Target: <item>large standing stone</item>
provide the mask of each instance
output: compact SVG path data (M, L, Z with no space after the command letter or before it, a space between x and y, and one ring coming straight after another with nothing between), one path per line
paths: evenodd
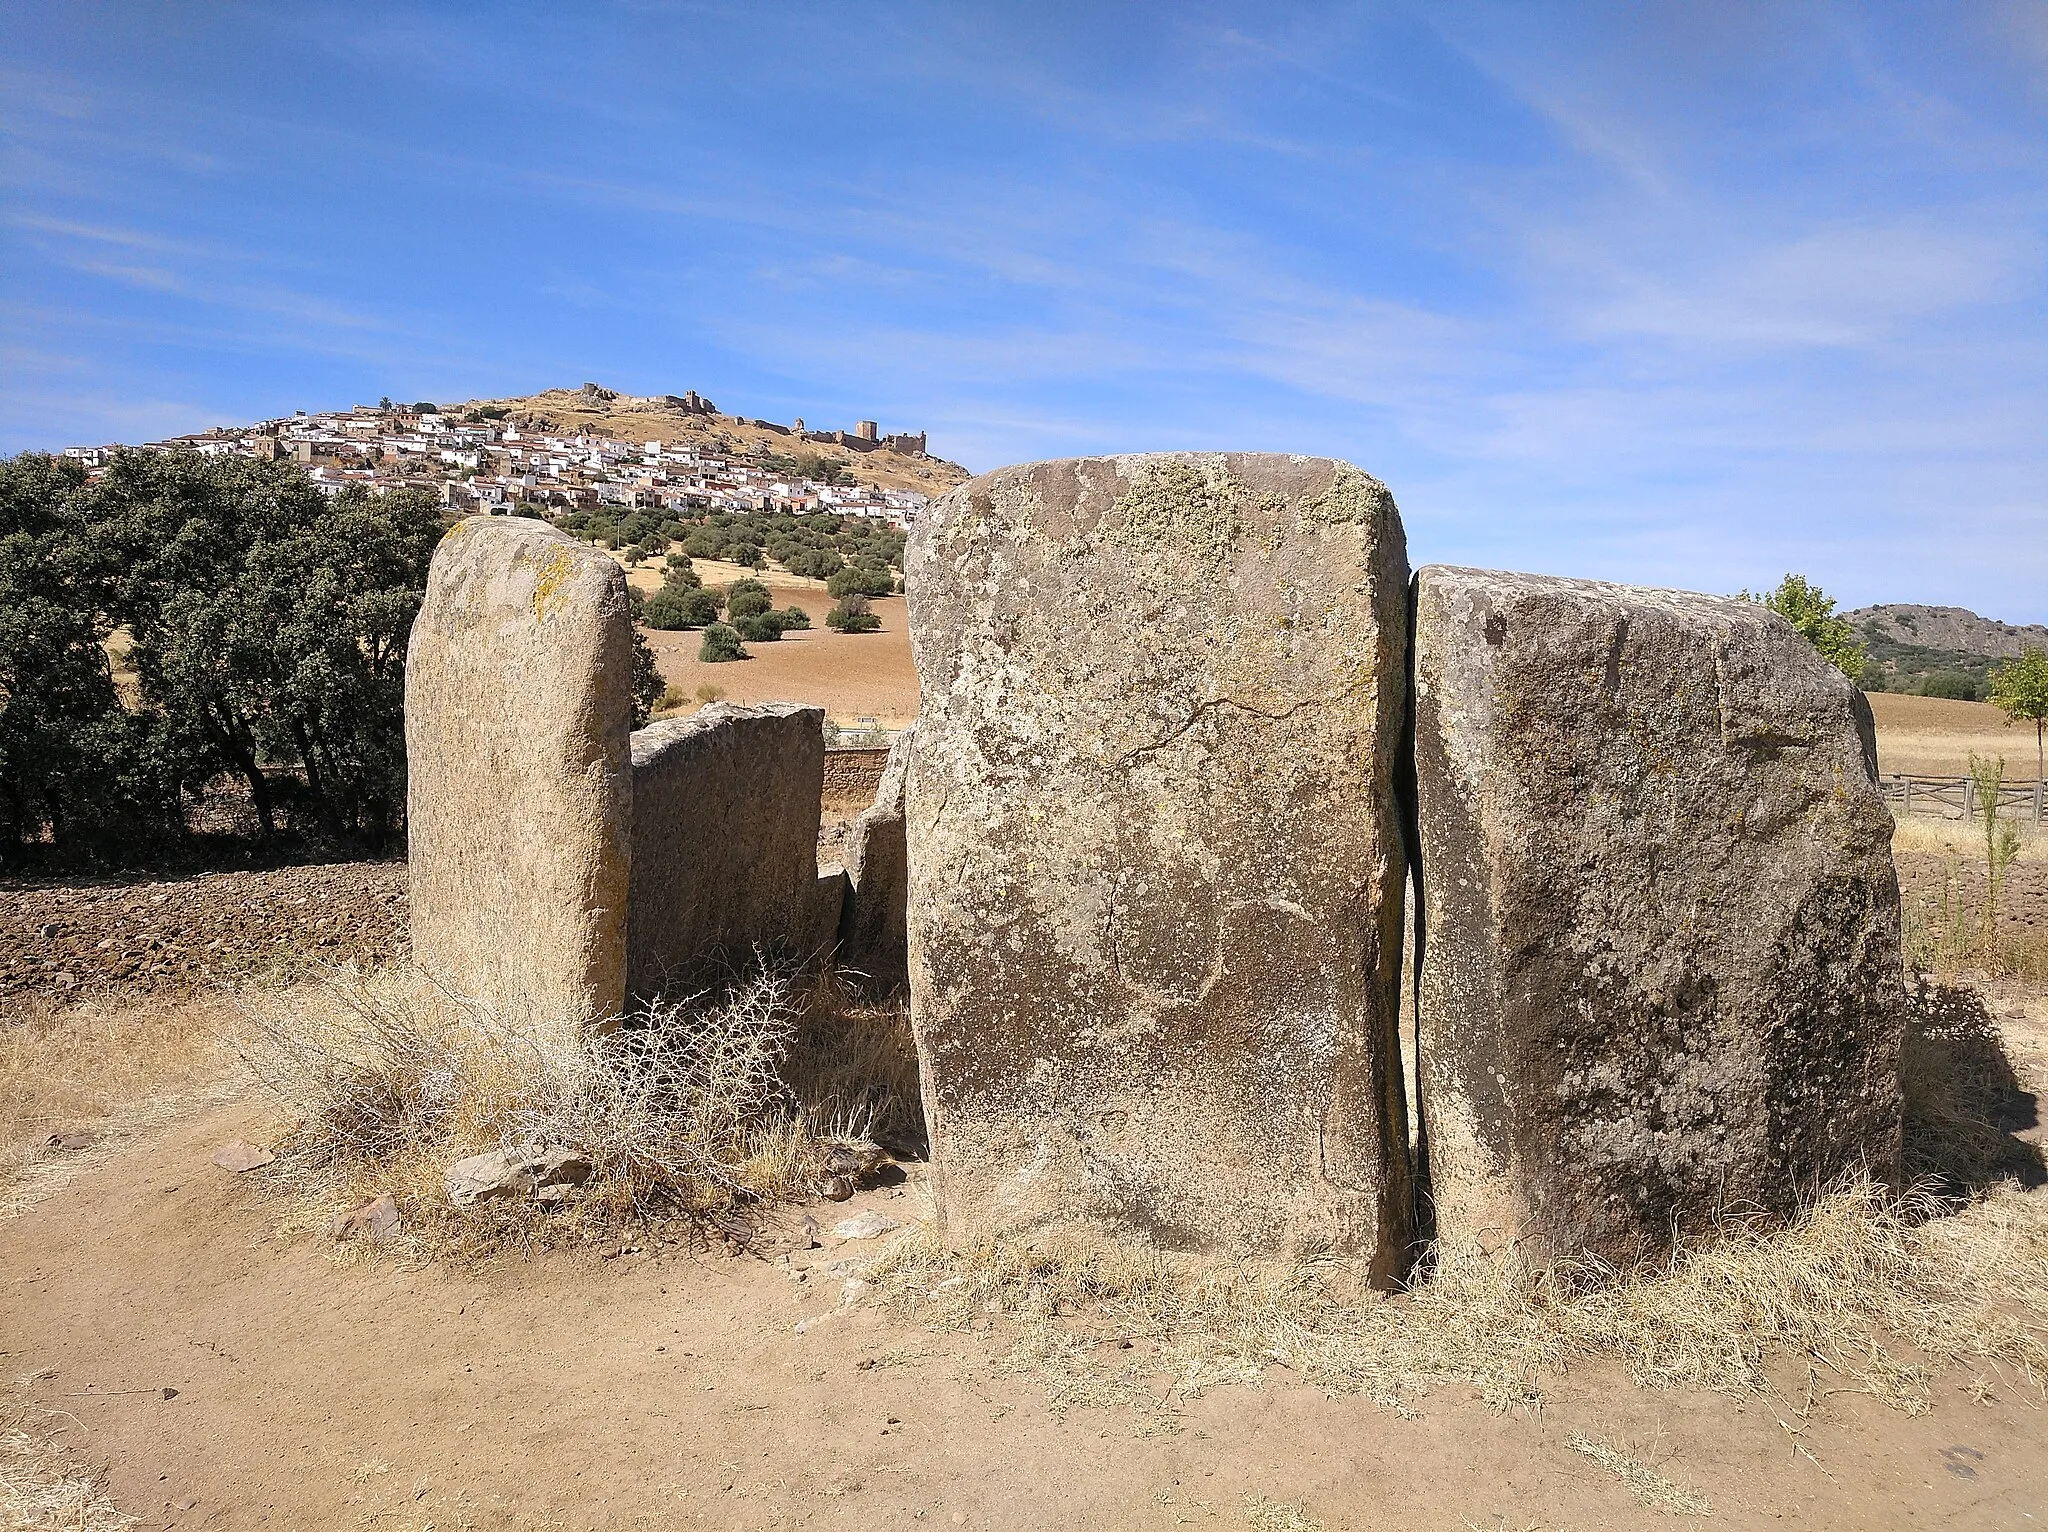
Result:
M669 985L694 983L717 967L749 963L757 946L765 956L808 960L820 942L829 942L838 907L823 917L817 855L824 759L823 709L780 703L755 706L715 703L686 718L658 722L632 735L634 853L627 939L629 988L635 996L649 996Z
M907 985L907 934L908 867L905 822L905 792L914 731L902 732L892 745L873 804L854 821L848 833L844 857L848 887L838 932L840 965L863 976L866 990L879 997L897 993Z
M1589 582L1430 566L1417 576L1415 741L1423 922L1419 1003L1420 1107L1439 1237L1452 1249L1515 1250L1534 1267L1582 1254L1625 1265L1730 1211L1788 1211L1801 1193L1859 1165L1895 1175L1902 1131L1898 1068L1903 1002L1898 899L1869 711L1859 692L1775 614L1745 601Z
M618 1016L624 1001L624 934L629 858L632 632L623 571L610 557L538 520L482 516L458 522L438 546L410 641L405 699L412 946L415 959L433 979L501 1016L567 1036Z
M949 1238L1067 1224L1151 1238L1166 1247L1246 1253L1331 1247L1367 1258L1383 1280L1398 1268L1411 1231L1405 1117L1394 1032L1404 859L1392 780L1404 697L1406 557L1398 515L1385 487L1347 464L1299 456L1170 454L1038 463L985 475L943 497L917 526L906 571L922 707L908 786L909 970L940 1212Z

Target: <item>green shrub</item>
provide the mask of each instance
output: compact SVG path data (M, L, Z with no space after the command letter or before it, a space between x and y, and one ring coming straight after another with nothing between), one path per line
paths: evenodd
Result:
M698 587L665 586L646 601L641 619L647 627L659 630L678 630L702 627L718 620L718 602L713 594Z
M226 776L243 781L263 835L317 824L322 835L380 846L397 827L405 800L404 655L430 558L443 530L439 507L416 491L373 498L353 488L329 500L294 465L123 452L93 481L74 465L32 453L0 461L0 863L29 843L113 857L185 834L178 796ZM104 643L117 627L130 633L131 697L117 691ZM284 789L278 768L304 773L303 786Z
M827 626L848 634L876 631L881 626L879 617L871 611L865 598L858 593L850 593L841 597L826 617Z
M735 628L723 622L712 622L704 630L698 657L702 663L719 663L742 660L748 657L741 644L741 636Z
M662 699L666 688L653 653L642 635L636 629L633 633L632 661L631 727L636 730L645 726Z
M1861 674L1866 656L1848 619L1835 615L1836 601L1802 576L1787 573L1776 590L1758 595L1745 590L1739 597L1761 604L1780 614L1832 664L1852 679Z
M770 545L770 553L793 574L816 579L828 579L845 566L845 560L835 550L807 548L788 542Z
M837 600L851 595L870 596L889 595L894 589L894 576L887 567L873 562L862 560L847 565L827 580L827 592Z
M1979 700L1978 682L1972 677L1959 671L1937 671L1926 676L1921 687L1921 695L1930 697L1969 701Z
M784 630L782 614L773 611L742 613L734 616L731 624L747 642L773 642L779 640Z
M686 554L671 553L664 559L664 580L666 584L689 588L701 588L702 580L694 570L690 557Z
M772 610L772 600L766 588L757 581L742 579L728 588L726 594L726 610L732 619L762 614Z
M808 613L798 606L792 605L783 610L780 614L784 631L809 629L812 624Z

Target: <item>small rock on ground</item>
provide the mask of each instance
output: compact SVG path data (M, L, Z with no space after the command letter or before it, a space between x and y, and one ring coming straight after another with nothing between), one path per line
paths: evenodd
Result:
M275 1156L267 1149L243 1139L235 1139L220 1145L212 1155L212 1162L221 1169L240 1174L271 1164Z

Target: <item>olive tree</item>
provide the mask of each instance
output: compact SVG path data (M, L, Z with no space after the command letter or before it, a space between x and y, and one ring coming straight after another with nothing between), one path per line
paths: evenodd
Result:
M2002 710L2010 723L2029 721L2035 724L2037 748L2037 781L2043 777L2044 733L2048 733L2048 650L2029 646L2016 658L2003 663L1991 673L1987 699Z
M1836 601L1802 576L1787 573L1775 589L1762 595L1743 590L1739 598L1759 603L1780 614L1830 662L1852 680L1860 679L1866 655L1849 620L1835 614Z

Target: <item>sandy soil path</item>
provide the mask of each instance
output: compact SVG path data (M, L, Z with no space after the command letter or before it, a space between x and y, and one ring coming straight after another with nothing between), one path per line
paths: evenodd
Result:
M321 1242L278 1243L253 1188L209 1165L212 1145L268 1126L260 1107L244 1101L137 1140L0 1229L0 1369L21 1394L77 1420L64 1439L75 1454L110 1468L114 1501L152 1527L618 1528L639 1526L1089 1528L1238 1527L1364 1529L1635 1528L1664 1522L1608 1471L1566 1447L1574 1429L1619 1442L1710 1501L1709 1527L2020 1527L2048 1523L2048 1414L2003 1392L1987 1406L1944 1384L1929 1414L1910 1419L1861 1396L1834 1397L1801 1439L1819 1465L1795 1453L1777 1411L1761 1400L1643 1391L1598 1371L1573 1376L1533 1415L1496 1416L1458 1389L1428 1395L1412 1419L1273 1379L1184 1401L1160 1378L1164 1412L1052 1407L1041 1380L999 1372L984 1337L932 1334L860 1305L796 1333L796 1321L833 1310L839 1279L824 1272L803 1284L767 1260L681 1253L507 1262L485 1272L338 1262ZM901 1214L917 1202L913 1187L875 1204Z

